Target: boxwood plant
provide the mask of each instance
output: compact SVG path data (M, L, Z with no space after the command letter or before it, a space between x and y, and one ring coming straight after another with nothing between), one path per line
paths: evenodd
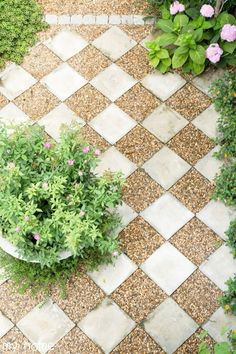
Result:
M36 260L43 266L51 267L58 262L58 257L61 251L69 250L74 258L87 258L91 253L105 258L117 250L117 242L115 237L115 230L119 224L119 219L113 209L121 202L121 193L123 181L120 173L106 173L100 177L93 172L98 162L100 151L84 142L79 133L78 127L74 126L65 128L62 133L60 143L55 143L45 136L43 128L36 125L19 127L9 136L6 127L2 125L0 131L0 225L2 236L18 247L20 253L27 261Z

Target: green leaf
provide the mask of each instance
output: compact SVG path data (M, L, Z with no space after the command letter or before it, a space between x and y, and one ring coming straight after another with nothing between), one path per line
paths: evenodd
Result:
M188 58L189 54L188 53L188 48L184 47L180 47L176 49L174 54L172 58L172 66L173 68L177 68L181 67L185 63Z
M206 19L202 16L199 16L199 17L191 21L191 24L196 28L200 28L203 24L205 20Z
M154 57L156 58L151 59L150 62L153 67L157 67L158 63L159 65L160 59L158 57Z
M221 44L222 49L228 53L232 54L236 48L236 41L232 42L225 42Z
M165 65L163 62L159 62L161 63L159 64L157 69L162 73L164 74L165 73L169 70L169 66Z
M230 354L231 352L229 344L226 342L223 342L215 344L214 349L214 353L217 354Z
M171 33L173 30L173 22L171 20L167 20L161 19L157 21L156 26L162 30L163 32L167 33Z
M197 18L199 15L199 10L195 7L191 7L193 8L189 8L186 10L185 11L186 14L193 19Z
M198 64L194 62L192 63L193 71L196 75L200 75L204 70L205 68L205 64Z
M174 19L174 23L178 28L182 28L182 27L187 25L189 23L189 19L188 16L187 16L184 14L177 14Z
M167 66L171 66L171 58L165 58L167 59L163 59L162 62L163 64Z
M214 27L215 23L215 20L205 20L202 25L201 28L204 29L209 29L213 27Z
M164 47L174 43L176 41L177 37L177 35L173 33L163 33L162 35L158 37L156 41L157 41L157 42L160 46L164 46Z
M160 6L161 15L163 19L169 19L171 16L169 10L165 7L167 6L162 5L164 6Z
M168 50L164 49L161 49L157 54L158 58L162 59L166 59L169 58L169 54Z
M193 39L193 34L191 33L183 33L182 35L181 33L174 44L178 46L186 46L190 44Z
M227 12L223 12L217 17L215 26L214 27L215 30L221 29L225 24L235 24L236 22L236 20L234 16L227 13Z
M194 63L199 64L204 64L204 63L206 59L205 50L203 46L199 45L198 45L196 49L197 50L190 49L189 53L190 57Z
M201 28L199 28L195 30L193 34L193 37L196 42L198 42L202 40L203 33L203 29Z

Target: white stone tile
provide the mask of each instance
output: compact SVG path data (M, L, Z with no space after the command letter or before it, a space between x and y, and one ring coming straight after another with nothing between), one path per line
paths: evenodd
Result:
M200 270L217 285L220 289L225 291L228 287L224 284L229 278L233 276L236 271L236 259L234 259L230 251L230 248L225 245L223 245L215 251L200 267Z
M223 161L218 159L212 155L219 150L216 146L213 150L212 150L206 155L196 163L195 168L204 176L211 181L213 181L214 178L219 171L222 165L223 165Z
M14 327L14 324L6 317L1 313L1 310L0 313L0 338L4 336L10 329Z
M90 122L90 126L92 127L110 143L114 144L134 127L137 123L127 114L114 104L109 105L104 111L99 114Z
M6 124L7 125L16 125L24 123L30 121L30 118L21 110L13 103L11 102L8 104L0 110L0 121Z
M188 124L188 121L179 114L164 104L154 110L143 122L143 126L147 129L153 134L160 140L165 143L166 143L175 135Z
M149 315L144 323L144 327L147 332L153 337L156 342L160 344L164 351L168 354L172 354L179 347L197 330L198 326L188 314L182 309L179 306L172 298L168 298L160 305Z
M82 20L82 24L87 25L95 24L96 22L96 16L92 15L91 15L87 14L89 15L84 15Z
M126 255L122 254L114 261L114 264L102 265L95 271L87 273L93 280L105 293L109 295L120 285L134 272L137 268L136 264L131 261Z
M224 71L223 69L219 69L215 70L213 69L209 69L211 70L206 71L202 74L193 79L193 84L202 91L206 94L210 95L209 94L209 88L210 86L213 82L214 81L222 77L224 73Z
M112 101L116 100L133 86L137 81L124 71L115 64L112 64L107 68L96 76L90 83L98 90Z
M144 20L145 17L142 15L133 15L134 26L135 25L144 25L145 21Z
M62 30L53 37L46 41L45 40L45 45L64 61L68 60L70 58L86 47L88 44L79 34L74 31L66 30Z
M122 154L113 146L104 152L101 157L101 160L95 170L95 171L98 175L102 175L105 171L109 170L113 172L120 171L123 173L126 178L133 172L134 172L137 167L135 164L128 159Z
M87 336L93 341L100 346L105 353L106 354L110 353L113 348L121 342L126 335L128 335L135 326L135 322L125 313L112 301L109 299L105 299L97 308L92 311L84 318L80 321L78 325Z
M190 169L190 165L169 148L165 146L160 150L150 159L144 163L143 167L148 174L160 184L163 188L168 189L173 185Z
M119 15L110 15L109 18L109 23L113 25L120 25L121 23L121 16Z
M37 82L36 79L21 67L15 64L10 64L12 65L8 65L4 71L0 72L0 79L1 83L0 88L0 93L1 93L6 96L9 100L13 100L14 99L32 86Z
M217 122L219 118L219 115L215 110L213 105L212 105L209 107L204 111L197 117L192 121L193 124L202 131L209 137L211 138L215 138L217 135Z
M170 243L167 242L160 247L141 265L141 269L154 281L169 295L170 295L192 274L197 267L191 262Z
M133 15L122 15L121 18L122 24L126 24L131 25L133 24Z
M48 24L53 25L54 25L58 23L58 16L56 15L51 14L47 14L46 16L45 14L45 20Z
M119 215L121 218L121 224L122 224L118 231L119 232L125 228L130 222L136 218L138 214L129 206L126 203L122 202L122 205L118 206L116 210Z
M108 15L97 15L96 18L96 24L100 25L104 25L103 24L105 25L108 24L108 19L109 19Z
M65 124L69 125L73 122L77 122L78 123L82 126L86 123L64 104L63 103L59 105L38 121L38 124L45 127L46 132L53 137L56 141L60 141L60 130L62 125Z
M71 17L68 15L62 15L58 16L58 24L63 25L72 23L71 22Z
M157 71L155 72L147 75L142 81L143 86L147 88L149 90L155 95L163 101L167 100L167 99L183 86L186 82L181 76L175 73L168 73L164 74L164 75Z
M227 333L228 335L229 330L234 330L236 327L236 316L234 315L225 314L223 309L219 307L213 315L212 315L207 323L203 325L203 329L207 331L212 338L217 342L228 342Z
M168 239L190 220L194 215L194 214L187 209L184 205L171 194L167 192L148 207L141 213L145 220L149 222L165 239Z
M115 26L113 26L100 36L94 40L92 44L98 49L101 51L112 60L114 60L114 61L118 59L128 51L136 45L136 42L131 38L123 31L119 28Z
M230 223L236 216L236 212L231 208L225 206L222 202L218 201L214 201L212 200L198 213L196 214L199 219L203 222L215 232L223 239L226 239L225 232L228 228Z
M72 15L71 18L71 24L74 24L79 25L77 24L81 25L82 23L83 16L81 15Z
M62 101L66 99L83 86L88 82L71 67L67 63L63 63L48 75L43 78L41 82L46 85L48 89Z
M75 325L58 306L59 305L53 303L52 300L48 300L43 306L39 305L34 308L24 317L17 323L17 326L20 330L30 341L39 351L42 354L46 353L52 347L72 329Z

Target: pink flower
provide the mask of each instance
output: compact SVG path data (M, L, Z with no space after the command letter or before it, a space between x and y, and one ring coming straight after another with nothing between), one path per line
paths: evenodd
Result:
M101 151L99 149L95 149L94 153L96 157L97 156L100 156L101 155Z
M75 162L75 160L68 160L67 163L69 166L73 166Z
M36 241L40 240L41 237L40 234L34 234L33 237Z
M50 149L52 146L50 142L44 142L43 146L44 146L45 149Z
M87 147L84 147L82 151L84 152L82 153L88 153L90 151L90 147L89 146L85 146Z
M113 257L118 257L119 254L118 251L114 251L112 254Z
M81 210L79 214L80 217L83 217L85 214L85 212Z
M171 15L174 15L180 12L183 12L185 10L185 6L182 4L178 2L180 1L174 1L174 3L170 5L170 11Z
M42 183L42 188L44 189L48 189L48 185L49 186L47 182L43 182L45 183Z
M222 29L221 32L220 36L222 37L220 38L229 42L232 42L236 40L236 25L225 24Z
M206 50L206 56L212 63L216 63L220 61L221 55L223 54L223 50L221 49L217 43L212 43Z
M201 7L200 11L201 15L205 17L210 18L214 15L214 8L210 5L205 4Z
M18 225L15 229L16 232L20 232L21 230L21 229Z

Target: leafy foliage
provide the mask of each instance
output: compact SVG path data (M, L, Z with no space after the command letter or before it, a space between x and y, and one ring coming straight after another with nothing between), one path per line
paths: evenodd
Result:
M236 204L236 163L234 162L231 164L224 164L221 169L219 174L216 176L215 181L215 185L216 185L213 197L214 199L223 201L227 206L235 206Z
M117 227L119 223L119 218L113 210L120 203L123 180L120 173L108 173L101 177L96 176L93 171L98 162L98 150L86 144L80 136L78 126L65 128L61 135L61 141L58 145L46 139L43 127L35 126L22 126L16 129L9 137L5 125L0 128L0 226L2 234L12 243L19 248L20 254L29 261L38 260L42 266L51 266L58 261L59 253L68 249L74 257L85 258L89 252L95 252L104 257L117 249L117 241L115 237Z
M4 66L7 61L12 61L20 64L24 56L28 52L29 48L35 44L37 39L37 33L42 30L47 26L43 19L42 10L35 0L0 0L0 68Z
M236 258L236 219L232 221L231 221L230 225L227 231L226 232L227 239L227 243L230 248L234 258Z
M234 278L230 278L226 283L228 287L224 294L221 298L220 302L224 309L227 313L234 313L232 314L236 315L236 276L235 274Z
M201 340L201 342L198 349L198 354L233 354L235 353L236 345L236 331L231 329L228 333L228 338L229 342L220 342L215 344L213 350L211 350L209 346L205 340L207 333L206 331L202 331L199 336Z
M164 5L160 7L161 13L161 18L156 23L157 28L163 32L154 40L146 44L149 51L149 58L151 65L161 72L164 73L173 68L173 69L182 68L184 72L191 72L197 75L202 73L209 62L206 56L206 48L212 43L218 43L225 53L221 56L220 65L224 67L228 64L232 65L236 65L235 52L236 54L236 42L226 42L220 39L220 34L222 27L226 24L236 24L236 20L234 16L224 12L215 18L206 18L200 15L199 10L197 10L198 16L193 16L188 14L187 10L183 13L179 13L174 16L170 15L169 7Z

